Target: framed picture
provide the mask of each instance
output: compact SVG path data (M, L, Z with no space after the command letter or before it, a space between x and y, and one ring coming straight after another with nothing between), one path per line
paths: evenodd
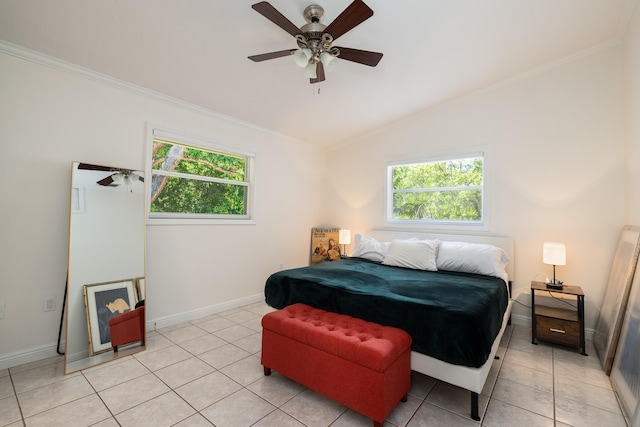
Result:
M618 347L616 351L611 374L611 380L628 416L632 418L639 409L638 402L640 398L640 356L640 272L635 274L632 284L626 310L625 310Z
M88 330L90 349L90 355L94 355L111 349L111 342L109 324L109 320L114 317L123 313L133 310L137 301L133 278L121 281L84 285L84 291Z
M310 260L311 266L322 262L340 259L341 255L339 241L339 228L312 228L311 233L311 249Z
M141 277L136 279L136 289L137 293L138 301L142 301L145 300L146 291L145 278Z
M614 257L605 293L593 338L593 342L606 374L610 375L622 324L622 318L627 302L631 285L636 267L640 248L640 226L625 226L622 230Z

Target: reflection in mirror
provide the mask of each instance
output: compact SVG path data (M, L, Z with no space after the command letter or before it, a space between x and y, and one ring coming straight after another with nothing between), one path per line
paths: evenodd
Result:
M144 206L144 183L143 172L107 166L73 162L72 171L69 258L66 310L65 373L69 373L140 351L144 349L145 233Z

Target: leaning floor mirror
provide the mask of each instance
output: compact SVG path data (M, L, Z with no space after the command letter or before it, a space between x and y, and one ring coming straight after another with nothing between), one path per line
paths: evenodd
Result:
M77 162L72 162L72 171L69 252L66 311L65 374L73 372L144 350L145 336L145 242L144 181L143 172L115 167Z

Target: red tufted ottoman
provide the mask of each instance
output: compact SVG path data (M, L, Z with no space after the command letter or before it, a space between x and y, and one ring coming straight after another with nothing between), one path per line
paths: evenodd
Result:
M265 375L269 375L272 369L374 420L374 426L380 426L400 400L405 401L410 385L410 355L411 337L404 331L396 328L383 326L348 316L313 308L304 304L293 304L281 310L269 313L262 318L262 363Z

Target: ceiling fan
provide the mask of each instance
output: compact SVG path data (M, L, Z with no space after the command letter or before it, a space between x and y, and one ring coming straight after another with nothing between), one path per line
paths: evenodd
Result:
M295 37L299 49L290 49L251 56L247 58L257 62L293 55L296 64L305 68L304 74L309 77L311 85L325 80L325 70L330 71L335 65L337 57L338 58L374 67L378 64L382 57L382 53L373 52L343 47L333 46L333 42L346 33L372 16L374 12L361 0L354 0L328 27L321 23L325 10L319 5L311 5L305 8L303 15L307 23L300 28L297 27L269 3L265 1L254 4L252 8L290 34Z
M134 182L138 181L144 182L144 178L142 176L135 174L132 170L116 168L106 166L80 163L77 169L113 172L112 174L95 182L99 185L104 186L118 186L124 183L130 187Z

